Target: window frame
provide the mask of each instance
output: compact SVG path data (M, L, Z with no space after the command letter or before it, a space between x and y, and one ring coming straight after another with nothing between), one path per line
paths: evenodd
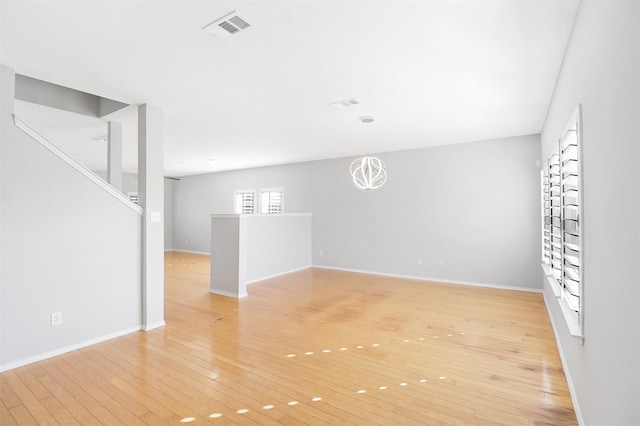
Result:
M246 215L255 214L257 201L257 191L254 189L248 189L246 190L238 190L234 191L234 196L233 200L234 206L234 214ZM238 203L238 196L243 194L251 194L253 198L251 208L252 212L245 212L244 198L241 203Z
M260 189L260 214L270 215L279 214L283 214L285 210L285 195L284 188L280 187L276 187L274 188L264 188ZM267 193L280 193L280 206L279 211L275 212L270 212L268 206L272 205L269 201L265 207L263 200L263 195ZM264 211L266 207L267 211Z
M548 282L556 297L571 335L580 338L584 343L584 237L583 224L584 220L583 209L584 204L582 146L582 124L581 107L579 104L564 129L558 142L558 148L547 161L546 174L542 173L542 200L543 222L542 237L543 251L542 266ZM560 268L553 261L553 222L552 170L555 158L559 159L560 168L559 172L560 184L559 190L560 232ZM545 231L549 231L550 239L549 250L545 245ZM545 194L548 194L549 205L546 204ZM548 253L551 262L545 262Z
M139 205L139 193L137 192L127 192L127 198L132 202L138 205Z

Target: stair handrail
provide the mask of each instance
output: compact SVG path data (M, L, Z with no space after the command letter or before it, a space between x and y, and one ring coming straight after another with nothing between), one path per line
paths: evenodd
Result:
M142 216L143 214L143 208L139 205L134 203L126 196L121 192L98 176L97 174L67 154L50 141L28 125L13 113L14 124L21 130L66 163L107 192L112 196L135 212Z

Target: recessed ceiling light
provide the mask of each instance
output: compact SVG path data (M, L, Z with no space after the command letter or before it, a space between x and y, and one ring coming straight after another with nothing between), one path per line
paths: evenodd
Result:
M330 102L330 106L332 106L336 108L342 108L354 106L360 104L360 101L355 98L351 98L347 99L331 103Z
M231 35L254 26L247 18L243 16L237 11L234 11L229 14L201 28L219 38L225 38Z

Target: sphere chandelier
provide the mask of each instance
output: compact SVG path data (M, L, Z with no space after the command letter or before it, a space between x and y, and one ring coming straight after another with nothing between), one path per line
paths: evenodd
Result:
M350 166L350 171L353 183L356 188L366 190L376 189L384 185L387 179L386 167L383 161L376 157L368 154L367 155L352 162ZM373 116L364 116L359 118L361 122L368 124L374 121Z

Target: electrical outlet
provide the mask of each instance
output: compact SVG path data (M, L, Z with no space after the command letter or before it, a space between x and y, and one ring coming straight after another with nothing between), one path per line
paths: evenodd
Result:
M420 258L417 259L417 264L420 265L422 265L422 259Z
M441 267L443 265L443 261L439 259L433 259L432 263L434 267Z
M323 257L323 250L320 250L319 252L319 256L322 257Z
M62 313L60 312L56 312L51 314L51 325L54 326L62 324Z

